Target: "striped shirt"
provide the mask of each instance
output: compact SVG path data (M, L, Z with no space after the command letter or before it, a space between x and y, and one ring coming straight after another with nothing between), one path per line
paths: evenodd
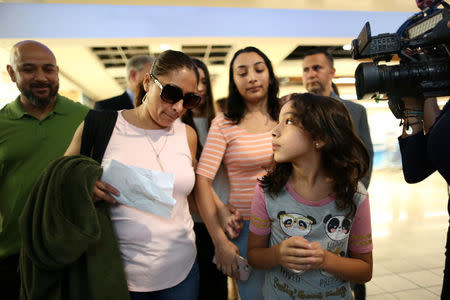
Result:
M223 160L227 168L230 185L229 203L236 207L244 218L248 221L250 214L250 210L257 179L265 175L268 167L272 164L273 156L271 131L257 134L250 133L226 119L223 113L219 113L212 122L207 138L205 146L203 149L196 173L213 180L222 160Z

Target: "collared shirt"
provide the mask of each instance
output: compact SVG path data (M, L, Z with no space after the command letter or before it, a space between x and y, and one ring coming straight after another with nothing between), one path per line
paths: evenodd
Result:
M58 94L56 102L51 112L40 121L26 112L21 105L18 98L4 107L0 111L0 259L19 252L20 246L20 240L18 224L18 220L32 187L42 171L51 161L63 155L73 137L74 132L85 116L89 108L79 103L74 102Z
M330 92L330 97L340 100L341 100L340 96L338 95L333 91Z

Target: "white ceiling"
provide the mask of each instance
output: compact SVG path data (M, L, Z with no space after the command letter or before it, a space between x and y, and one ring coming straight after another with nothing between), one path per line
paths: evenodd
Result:
M67 88L80 89L93 100L99 100L121 93L122 89L113 77L124 76L123 68L106 69L98 58L89 48L93 47L147 45L152 53L158 52L161 44L168 44L175 49L181 49L182 45L231 45L232 47L224 65L209 65L210 72L215 76L214 91L216 98L225 96L228 83L228 63L234 51L250 45L258 47L270 57L278 77L301 77L301 60L285 61L285 57L300 45L347 45L356 37L367 19L373 27L384 31L372 33L394 32L401 23L417 9L414 0L341 0L292 0L276 1L264 0L240 1L172 0L168 3L162 0L139 1L135 0L127 1L125 5L119 1L22 1L29 4L16 4L12 1L0 1L0 62L2 71L7 63L9 49L16 42L25 39L36 39L48 45L56 55L62 79ZM337 77L352 76L358 62L348 59L336 60ZM130 15L124 17L118 13L123 11ZM183 36L183 29L189 32Z

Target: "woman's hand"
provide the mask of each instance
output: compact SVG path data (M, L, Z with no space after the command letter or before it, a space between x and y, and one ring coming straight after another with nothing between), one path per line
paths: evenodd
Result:
M224 231L230 239L234 239L238 237L243 226L242 217L239 212L235 207L230 204L226 205L228 206L223 206L218 208L218 212L220 220L221 225Z
M103 181L97 180L95 184L94 190L93 201L95 202L104 200L105 201L111 203L116 203L116 201L111 195L111 194L115 196L120 196L120 192L115 188L109 184Z
M236 245L229 241L230 240L225 239L221 244L215 246L215 253L216 263L217 269L222 271L226 275L237 278L238 274L237 261L237 257L239 254L239 250Z

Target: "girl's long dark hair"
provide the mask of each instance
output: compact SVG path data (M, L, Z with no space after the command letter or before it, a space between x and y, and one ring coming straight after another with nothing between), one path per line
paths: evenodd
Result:
M349 216L354 216L357 208L352 198L357 190L358 183L367 173L369 166L369 155L363 143L354 131L352 120L346 108L342 102L333 98L306 93L304 94L292 94L288 101L293 103L298 119L305 130L309 132L313 140L322 141L326 144L321 149L321 163L326 175L333 180L333 188L338 209L343 210L349 208ZM269 194L276 196L286 184L292 173L292 163L277 163L261 180L262 185Z
M230 63L229 72L229 89L227 107L227 113L225 113L226 118L232 121L233 123L238 124L243 117L246 109L245 101L242 97L237 88L233 78L233 63L239 54L253 52L262 57L268 69L269 73L268 102L267 110L273 120L277 120L279 111L278 95L279 89L279 83L275 75L271 62L265 54L260 50L254 47L246 47L246 48L238 50L234 55Z

